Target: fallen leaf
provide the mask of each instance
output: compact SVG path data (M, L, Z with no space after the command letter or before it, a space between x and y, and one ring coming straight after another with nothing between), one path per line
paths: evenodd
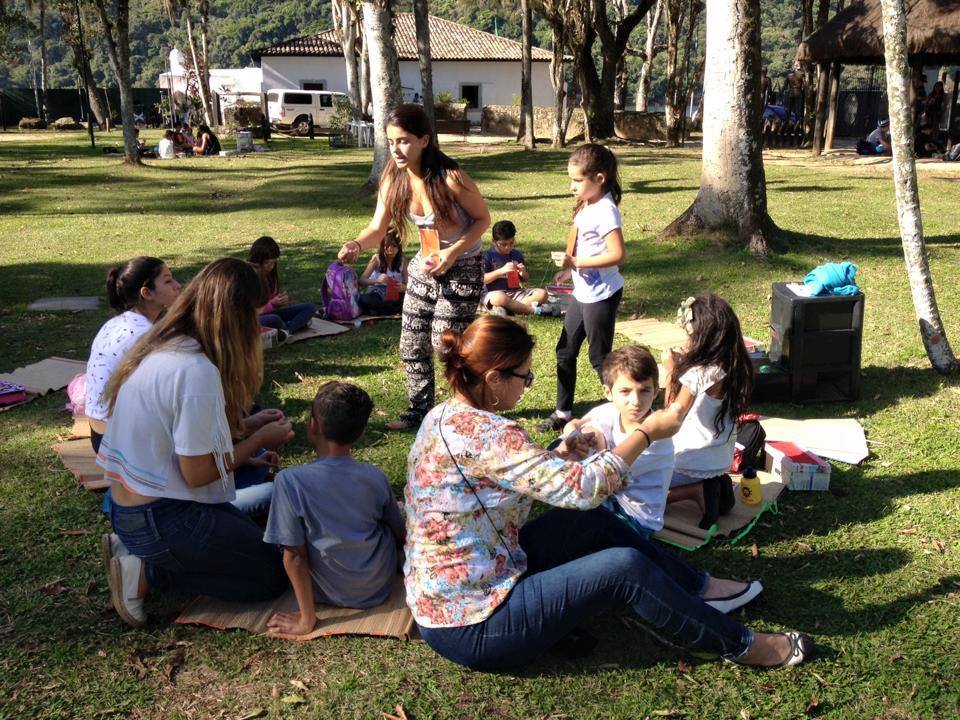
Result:
M308 701L301 696L296 694L283 696L280 700L280 702L290 705L297 705L304 704Z
M898 650L893 653L893 654L886 657L886 662L892 662L902 660L904 655Z
M813 548L810 544L803 542L798 542L797 545L803 551L808 553L813 552Z
M820 700L817 694L813 694L810 699L810 700L805 709L805 715L811 716L815 713L820 704Z
M741 709L739 714L741 719L744 720L750 720L750 714L748 710L746 709Z
M142 680L146 678L148 671L139 652L134 652L125 658L125 662L130 668L138 679Z
M107 653L103 650L102 649L97 652L98 657L104 658L107 657Z
M751 547L751 554L754 559L755 559L759 558L760 552L757 544L753 543Z
M680 712L674 709L660 709L654 710L651 714L658 717L668 717L679 716Z
M85 529L72 529L70 530L66 530L58 531L57 535L64 536L84 536L91 535L92 531Z
M90 578L86 584L83 591L83 596L89 596L93 589L96 585L96 579Z
M308 688L306 684L299 680L291 679L290 684L299 690L303 692L308 692Z
M947 548L947 546L942 540L938 539L933 539L932 544L935 550L937 550L940 554L944 554Z
M677 669L682 673L689 673L690 669L686 662L682 659L680 659L677 664Z
M50 596L56 596L70 591L71 589L61 584L59 578L42 585L38 590L43 594Z
M178 671L184 663L185 657L185 650L182 648L177 648L170 656L164 668L164 677L171 684L175 682L175 677Z
M238 720L253 720L267 716L267 710L263 708L257 708L239 717Z
M279 693L278 689L276 685L273 685L270 692L271 698L275 699L279 697Z
M375 409L375 414L380 417L385 417L388 415L385 411L377 409L376 411Z
M917 527L913 526L909 526L907 527L898 529L897 532L900 534L917 534Z
M815 672L812 672L812 674L817 680L820 685L827 686L829 685L829 682L827 681L821 676Z

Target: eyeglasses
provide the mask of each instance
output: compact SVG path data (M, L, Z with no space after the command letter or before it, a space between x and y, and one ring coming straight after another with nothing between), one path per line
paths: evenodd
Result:
M534 382L535 376L532 370L531 370L524 374L520 374L515 372L511 369L507 370L500 370L501 373L514 377L523 379L523 385L525 389L530 388Z

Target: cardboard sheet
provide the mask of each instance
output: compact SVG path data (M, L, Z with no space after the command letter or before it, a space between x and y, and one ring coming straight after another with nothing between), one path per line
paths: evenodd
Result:
M715 536L724 537L733 545L749 532L762 514L767 511L776 512L776 500L786 487L768 472L758 472L758 478L761 483L763 502L756 505L749 505L741 502L739 488L739 476L732 476L736 500L736 504L730 513L719 518L715 526L709 530L702 530L697 526L703 514L693 500L686 500L668 505L664 516L664 528L653 537L680 548L692 551L706 544Z
M99 296L74 296L72 297L51 297L41 298L31 303L27 306L27 310L32 311L86 311L99 309L101 300Z
M652 318L643 318L638 320L618 321L615 327L616 332L626 336L637 343L648 347L652 350L664 350L684 344L687 339L686 332L679 326L674 323L663 322ZM659 359L658 353L654 353L655 357Z
M401 319L401 314L389 314L387 315L361 315L352 320L346 321L336 321L340 324L349 327L354 327L357 323L361 324L373 321L391 319Z
M322 336L336 335L348 331L348 328L336 323L314 317L305 328L287 337L285 344L290 344Z
M411 614L405 603L405 593L401 576L397 575L393 590L387 601L377 607L366 609L354 609L317 605L316 610L318 621L313 633L303 636L277 636L286 639L304 641L326 636L347 634L392 637L407 641L415 637L416 627ZM200 597L192 601L181 613L175 623L204 625L222 630L240 628L256 634L265 634L268 619L277 612L294 612L298 609L292 588L275 600L256 603L243 603L223 601L207 597Z
M91 436L91 431L88 419L84 416L73 416L74 423L66 438L72 440L83 438L89 439Z
M51 357L37 363L18 368L8 374L0 374L1 379L24 386L29 394L41 396L53 390L59 390L66 387L76 374L85 373L87 362L56 357Z
M104 478L104 471L96 462L96 458L91 445L89 437L65 441L56 445L52 448L59 456L65 467L86 490L102 490L110 487L110 482Z
M767 441L789 441L822 457L856 465L868 457L869 453L863 428L855 419L818 419L796 420L771 417L762 417L760 421L765 432Z

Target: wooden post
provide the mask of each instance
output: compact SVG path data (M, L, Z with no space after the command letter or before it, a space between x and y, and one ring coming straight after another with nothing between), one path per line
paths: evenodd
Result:
M829 75L827 62L818 64L817 83L816 108L813 143L812 144L812 152L815 157L822 154L826 114L828 75Z
M840 74L842 70L842 66L839 61L834 61L831 66L830 72L829 93L829 103L824 146L824 150L832 150L834 146L836 119L838 111L838 101Z

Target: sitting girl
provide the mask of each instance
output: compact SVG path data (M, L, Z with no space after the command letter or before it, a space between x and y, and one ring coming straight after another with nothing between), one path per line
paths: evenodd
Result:
M368 289L359 296L359 305L365 313L372 315L384 315L399 314L402 310L403 301L402 296L406 289L407 277L407 262L403 254L400 239L394 230L387 232L380 242L377 254L372 257L359 280L359 285ZM396 298L388 298L390 280L394 284L397 294Z
M278 261L280 256L280 249L274 238L267 236L261 236L252 244L247 258L257 269L268 292L269 300L260 311L260 322L262 326L277 329L281 342L289 335L307 326L316 312L316 307L309 303L290 305L288 293L279 291Z
M753 369L743 341L739 320L727 302L712 293L685 300L678 312L678 318L689 336L685 347L664 352L663 362L667 375L665 386L665 406L677 402L686 416L680 430L674 437L675 466L668 503L692 497L702 507L704 514L699 526L705 530L717 521L717 516L727 514L735 503L730 477L726 473L732 464L736 437L736 420L749 404L753 382Z
M163 260L151 257L136 257L108 271L106 286L108 303L116 314L101 327L93 341L87 366L85 382L85 412L91 428L91 442L94 452L98 452L103 435L106 431L109 409L104 393L106 386L123 357L141 335L149 330L160 315L176 299L181 287Z

